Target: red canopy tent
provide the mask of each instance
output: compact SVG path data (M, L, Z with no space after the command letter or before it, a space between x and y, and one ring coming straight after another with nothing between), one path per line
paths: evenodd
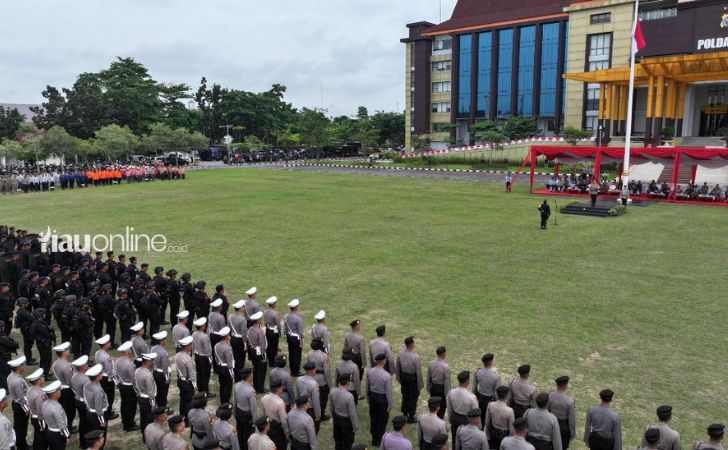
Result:
M530 189L533 193L533 188L537 156L544 156L551 161L559 159L554 169L557 176L560 162L573 162L591 160L595 162L593 175L595 179L600 179L600 167L602 163L609 162L622 161L624 156L624 148L618 147L587 147L565 146L532 146L529 153L524 160L516 175L520 174L525 167L530 161ZM681 161L687 159L702 161L717 159L725 160L728 166L728 148L674 148L658 147L656 148L632 148L630 154L631 160L638 163L658 159L674 161L671 182L671 189L674 190L678 182L678 177ZM622 171L620 166L620 175Z

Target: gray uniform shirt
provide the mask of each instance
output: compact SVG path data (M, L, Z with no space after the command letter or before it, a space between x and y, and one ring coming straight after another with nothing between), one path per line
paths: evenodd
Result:
M555 415L542 408L534 408L528 410L525 414L528 425L528 433L529 437L541 440L552 442L553 450L562 450L561 436L558 421Z
M302 319L298 313L290 312L285 315L284 320L284 331L287 336L291 336L298 339L302 345L304 341L304 332L303 323Z
M299 377L296 381L296 391L298 396L308 395L309 399L309 402L314 411L314 417L318 419L321 415L321 410L319 396L319 386L317 381L313 378L307 375Z
M65 389L70 387L71 378L73 374L73 368L70 362L65 359L59 358L54 362L52 367L52 371L57 379L61 382L61 387Z
M387 402L389 409L393 407L392 385L391 380L391 375L384 369L377 366L367 371L367 399L369 400L370 393L382 394L386 395Z
M142 360L142 353L149 353L149 348L147 344L143 338L138 335L136 335L131 338L132 344L132 348L135 358L135 360L140 361Z
M157 356L154 360L154 370L163 374L168 384L170 382L171 374L171 369L170 364L169 355L166 349L159 345L155 345L152 349L152 353L156 353Z
M513 423L515 419L515 415L514 410L503 401L495 401L488 404L486 411L485 423L485 427L487 430L489 425L498 430L510 433L512 436L514 433Z
M275 367L269 372L269 383L272 384L276 381L281 381L283 385L283 389L280 395L286 405L289 406L295 404L295 394L290 373L285 368Z
M210 340L209 336L205 333L201 331L196 331L192 334L193 340L193 350L195 354L206 357L211 358L212 353L212 349Z
M271 439L267 435L260 433L256 431L256 432L251 435L248 440L248 450L273 450L275 447L275 445Z
M510 386L510 389L508 397L508 402L512 401L518 405L525 406L530 408L535 407L535 398L537 394L536 388L526 380L519 378L513 380Z
M458 427L456 435L455 443L453 448L460 450L489 450L489 445L485 433L475 426L469 424Z
M286 436L290 436L285 405L281 398L277 395L273 393L269 393L263 397L261 401L264 412L272 421L278 421L281 425Z
M253 315L260 311L260 308L258 303L255 299L249 298L245 303L244 310L245 308L245 314L246 318L248 318Z
M447 396L447 409L451 414L456 413L460 415L466 416L469 411L478 407L478 402L474 394L462 387L458 387L451 390L450 391Z
M180 348L179 341L188 336L191 334L187 326L179 323L173 327L172 332L173 339L175 347Z
M71 380L71 387L74 393L76 399L84 401L84 386L90 382L89 377L85 373L79 372L75 372Z
M249 412L252 417L252 422L255 422L257 415L257 407L255 391L251 385L244 381L240 381L234 385L233 389L234 395L234 406L240 410Z
M176 434L172 433L167 433L164 437L162 441L162 446L163 450L187 450L189 446L185 440L180 436Z
M247 335L248 331L247 326L247 320L243 314L236 314L228 315L228 323L231 329L231 336L237 338L243 339L244 345L247 341Z
M568 421L571 438L576 438L575 407L574 400L563 392L557 391L553 391L549 393L549 409L556 417L560 421ZM676 450L680 449L672 449Z
M105 423L105 414L108 407L109 406L108 399L102 387L96 382L89 382L84 387L84 400L90 413L96 414L101 424Z
M136 368L133 363L127 356L122 356L117 359L116 364L116 375L118 383L129 386L133 385L134 381L134 375Z
M273 308L267 308L263 314L263 322L268 330L272 331L273 333L280 334L282 327L280 319L277 310Z
M157 391L156 386L152 374L146 367L139 367L135 372L134 383L137 393L140 398L148 398L153 406Z
M439 418L436 413L428 413L419 416L417 426L417 442L421 445L422 441L431 444L433 438L438 434L447 434L447 429L445 421Z
M660 437L657 443L657 448L660 450L681 450L681 441L679 432L676 431L669 427L668 423L662 422L658 422L657 424L646 427L646 429L655 428L659 429L660 433ZM643 434L642 446L646 448L647 444Z
M214 311L209 314L208 321L208 329L207 327L208 334L216 333L226 326L225 318L220 312Z
M345 338L344 343L344 352L349 352L361 355L362 362L365 363L367 358L366 357L366 348L365 341L362 335L358 333L353 332L348 334Z
M496 390L500 385L501 377L491 369L483 367L475 371L474 376L473 393L495 398L496 396Z
M430 393L433 384L443 385L444 389L444 394L447 395L450 390L450 366L443 360L437 359L430 362L428 368L427 389Z
M337 362L335 370L337 381L340 376L348 374L351 375L352 382L349 385L348 390L358 397L361 395L361 383L358 366L352 361L341 360Z
M42 404L41 410L44 420L48 428L54 430L60 430L66 437L70 436L68 429L67 417L63 408L58 401L49 399Z
M324 324L319 322L313 325L311 329L311 336L312 340L320 339L322 341L323 345L325 351L328 352L330 345L330 341L328 328Z
M103 376L110 380L115 378L114 363L112 358L106 350L100 349L95 354L94 358L97 363L102 365L102 370Z
M401 384L401 377L402 373L416 376L418 389L423 389L423 382L421 362L417 352L404 348L399 354L397 358L397 365L398 369L396 373L397 379Z
M165 433L162 427L156 422L151 422L153 423L148 424L144 431L145 442L149 450L163 450L163 441Z
M184 380L191 381L194 387L196 388L197 377L196 376L196 370L191 356L187 351L182 351L177 353L175 357L175 363L177 371L178 377Z
M302 443L308 443L312 450L316 450L318 448L314 422L310 415L304 411L294 408L288 413L287 420L291 438Z
M501 443L500 450L535 450L535 447L523 438L518 436L508 436L503 439Z
M211 416L203 409L196 408L188 410L188 418L192 432L191 442L194 447L203 448L216 441L214 431L211 423L210 422Z
M389 367L389 372L392 374L396 373L396 362L390 345L387 341L380 337L377 337L371 341L369 345L370 363L370 367L375 367L376 363L373 359L378 355L384 353L387 355L387 359Z
M316 374L315 378L319 385L320 386L331 386L331 370L328 356L322 350L310 350L307 355L307 361L315 363L316 369Z
M622 446L621 439L622 437L621 422L619 415L614 411L608 407L600 404L600 405L590 407L586 415L584 437L584 442L588 444L591 433L596 433L604 437L614 439L614 450L621 450Z
M42 404L47 398L45 394L42 389L36 386L31 386L28 391L27 396L27 402L29 410L31 416L36 418L43 419L42 412Z
M226 368L230 374L231 378L233 376L235 365L232 349L229 343L224 341L219 341L215 346L214 352L217 363L220 368Z
M21 406L26 412L28 411L27 402L27 395L29 388L27 381L15 372L11 372L7 379L8 392L13 402L14 402Z
M248 341L250 346L256 353L260 357L265 360L266 356L267 342L264 329L258 324L254 324L248 331Z
M227 421L219 420L213 424L213 430L217 438L220 442L221 448L228 450L241 450L237 436L233 431L233 426Z
M331 390L330 394L331 408L333 412L342 417L349 417L352 424L353 429L356 430L359 428L358 415L354 398L351 392L338 387Z

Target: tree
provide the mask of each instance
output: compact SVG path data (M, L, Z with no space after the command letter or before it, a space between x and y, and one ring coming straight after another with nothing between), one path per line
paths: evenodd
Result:
M589 131L578 128L571 126L565 126L562 131L562 135L565 141L571 145L575 146L579 140L585 139L591 137L592 133Z
M139 138L127 127L123 127L114 124L105 126L95 133L94 150L96 154L108 160L119 159L131 155L139 145Z
M17 133L21 125L25 119L24 115L20 114L16 108L10 109L6 109L0 105L0 138L15 139Z
M82 140L70 135L60 126L54 126L38 139L39 143L45 154L58 156L64 159L71 158L76 159L83 154L84 148Z
M387 146L394 147L403 145L405 138L405 118L403 113L399 112L389 112L377 111L371 118L372 125L379 133L377 144L380 146Z
M503 145L508 139L503 129L503 126L491 120L487 120L475 124L472 128L472 132L474 133L476 142L487 144L490 148L490 162L492 165L494 150L503 150Z
M538 128L537 122L535 117L515 116L507 118L503 131L506 136L511 140L524 139L531 138L540 134L540 130Z
M329 118L325 115L323 110L304 108L299 113L297 119L297 126L301 137L301 141L305 144L319 148L319 149L331 142L331 135L330 122Z
M40 143L40 137L36 136L27 140L22 143L22 151L18 158L24 161L32 163L36 163L47 159L50 155L45 147Z
M0 159L5 165L11 160L22 159L23 155L23 150L22 145L13 139L8 139L4 138L0 140Z
M431 139L430 135L426 134L419 135L412 135L412 145L415 150L423 151L429 149L430 145Z
M150 126L150 132L141 137L140 146L145 152L172 151L180 152L207 147L209 142L206 137L199 132L191 133L186 129L180 127L175 129L164 123L158 123Z
M195 100L197 103L200 114L200 127L203 134L208 137L210 142L217 142L223 137L224 132L219 126L225 125L222 107L221 105L223 90L221 86L213 83L212 88L208 88L206 79L204 76L201 80L200 85L195 95Z

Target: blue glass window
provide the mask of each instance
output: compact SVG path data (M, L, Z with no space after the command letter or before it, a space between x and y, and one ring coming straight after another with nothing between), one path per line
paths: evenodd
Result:
M535 26L528 26L520 29L519 53L517 107L517 115L529 116L533 114L533 88L534 72L535 50L535 35L536 33Z
M511 115L511 96L512 86L511 79L512 67L513 29L499 30L498 57L498 77L497 84L498 88L497 99L497 117L505 117Z
M553 117L556 113L556 99L557 85L560 85L558 78L558 58L559 36L559 23L552 23L542 25L541 70L540 109L540 116Z
M461 35L459 38L460 45L459 52L460 57L459 62L458 106L457 113L458 117L468 117L470 114L471 88L472 54L472 35Z
M565 21L563 29L563 60L563 73L568 73L568 34L569 34L568 29L569 23ZM566 107L566 90L567 88L566 79L562 78L562 102L561 109L562 117Z
M478 58L477 97L477 117L488 117L490 112L490 100L491 94L490 90L491 80L491 74L492 36L492 32L484 32L478 34Z

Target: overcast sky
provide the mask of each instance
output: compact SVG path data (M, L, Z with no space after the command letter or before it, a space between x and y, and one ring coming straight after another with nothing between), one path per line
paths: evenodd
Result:
M439 22L441 2L443 20L448 19L457 0L283 0L72 0L24 0L3 4L3 23L0 27L0 103L40 103L42 90L49 84L58 87L70 86L80 72L95 72L107 67L115 56L131 56L146 66L157 81L188 83L195 91L202 76L223 86L254 91L267 90L274 82L288 86L287 100L297 106L321 107L321 82L325 106L330 115L355 114L357 105L366 105L371 111L403 109L404 47L398 40L406 35L406 23L422 20Z

